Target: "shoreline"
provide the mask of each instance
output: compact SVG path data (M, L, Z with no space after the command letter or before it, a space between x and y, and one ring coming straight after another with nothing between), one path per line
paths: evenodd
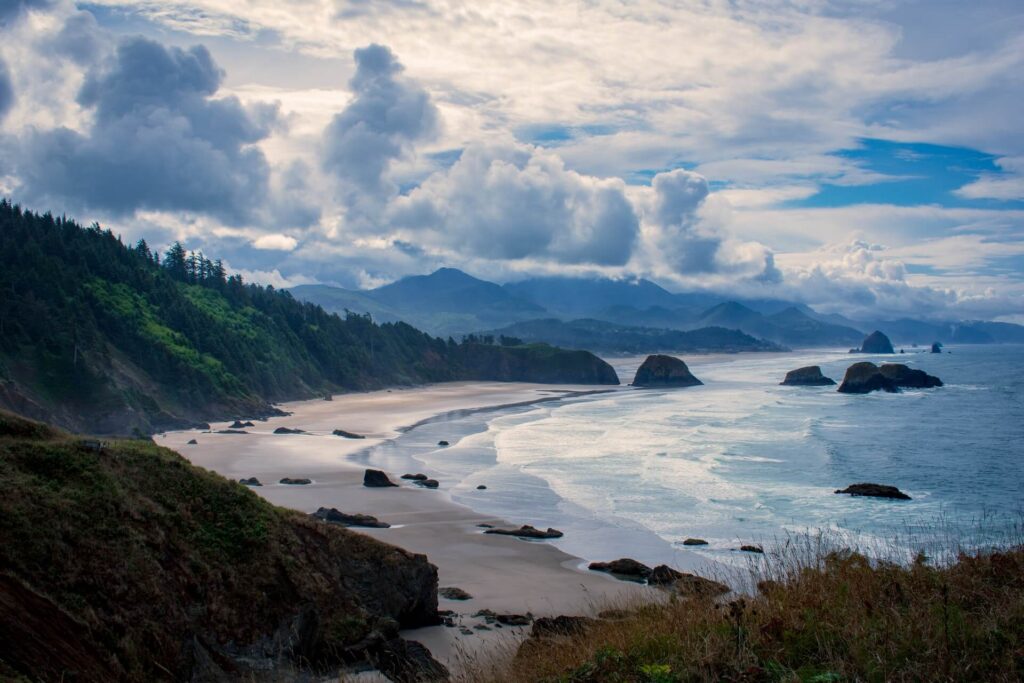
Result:
M211 432L193 430L170 432L155 437L157 444L176 450L193 463L235 480L255 476L263 485L252 490L274 504L308 513L322 507L374 516L393 526L384 529L353 527L354 531L423 555L438 567L439 587L459 587L474 597L462 602L439 597L439 610L453 610L455 626L433 626L403 633L427 646L437 659L456 672L467 659L493 648L509 648L529 631L529 627L501 627L473 615L486 608L500 614L530 614L535 617L570 615L593 615L607 603L658 599L658 591L581 568L584 560L561 549L558 541L531 541L508 536L484 534L480 524L517 528L523 521L483 514L451 499L448 491L422 488L398 477L404 472L388 471L397 488L368 488L361 485L365 466L352 458L448 415L462 416L595 394L629 390L626 386L596 389L592 386L486 382L452 382L413 388L335 395L331 401L313 399L279 405L293 414L259 421L244 434L218 434L228 423L213 423ZM299 486L275 483L283 477L308 477L313 483ZM330 434L336 427L362 435L365 439L348 439ZM271 434L277 426L306 430L304 434Z

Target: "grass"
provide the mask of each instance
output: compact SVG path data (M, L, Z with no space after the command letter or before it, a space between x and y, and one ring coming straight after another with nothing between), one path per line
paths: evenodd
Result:
M899 563L834 546L830 538L806 536L783 545L782 550L751 564L744 576L733 576L731 584L757 586L744 595L732 594L723 598L674 598L663 604L619 605L617 618L599 620L580 635L528 640L515 652L468 664L465 679L491 683L541 681L553 683L663 683L717 681L826 683L837 681L1018 681L1024 678L1024 548L1020 538L1005 549L958 551L951 545L945 561L935 564L922 553L911 561Z

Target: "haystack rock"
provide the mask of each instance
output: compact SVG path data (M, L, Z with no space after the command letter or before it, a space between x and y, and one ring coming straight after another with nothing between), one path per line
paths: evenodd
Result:
M648 356L642 365L638 368L632 384L639 387L686 387L704 385L701 381L691 374L686 364L681 360L672 356L658 354Z
M891 354L895 353L892 343L887 336L880 331L876 330L865 338L860 349L861 353L882 354Z
M835 385L835 381L823 375L819 366L807 366L788 372L784 380L780 385L793 386L820 386Z
M931 346L931 353L936 354L941 354L942 350L942 344L939 342L934 342Z

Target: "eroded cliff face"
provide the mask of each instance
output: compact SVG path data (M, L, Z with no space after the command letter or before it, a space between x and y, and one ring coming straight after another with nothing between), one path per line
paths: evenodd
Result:
M398 629L437 623L437 569L423 557L297 513L274 507L240 485L193 466L178 455L147 442L90 442L42 428L27 429L25 421L0 413L0 486L10 494L0 499L0 564L5 571L0 582L0 661L6 669L44 680L205 680L260 679L276 671L330 673L344 663L365 660L403 666Z

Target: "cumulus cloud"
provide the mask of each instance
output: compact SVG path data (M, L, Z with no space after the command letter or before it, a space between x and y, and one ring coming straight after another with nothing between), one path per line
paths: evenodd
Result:
M570 263L621 265L629 261L639 229L637 214L626 196L622 181L597 179L568 170L557 155L528 145L497 143L469 146L449 169L434 173L406 196L397 198L391 208L391 220L415 238L462 255L495 259L549 259Z
M224 75L203 45L185 49L169 47L142 37L123 40L110 58L90 67L78 95L78 104L93 112L93 121L83 133L64 127L30 133L26 138L19 171L30 196L70 201L124 215L139 209L207 212L228 223L244 222L262 202L267 188L269 168L263 153L253 144L268 136L277 119L277 109L269 104L246 108L234 97L214 98Z
M386 176L391 163L407 154L415 142L428 137L438 129L438 113L427 92L414 82L402 76L403 67L388 47L374 44L354 51L356 71L350 82L354 97L344 110L333 117L324 134L322 167L340 182L343 196L349 204L388 196L396 190Z
M44 10L49 8L54 5L53 0L0 0L0 26L12 23L20 17L25 12L32 9L39 10Z
M297 246L298 240L293 237L287 235L276 233L262 235L253 241L253 247L257 249L266 250L291 251Z

